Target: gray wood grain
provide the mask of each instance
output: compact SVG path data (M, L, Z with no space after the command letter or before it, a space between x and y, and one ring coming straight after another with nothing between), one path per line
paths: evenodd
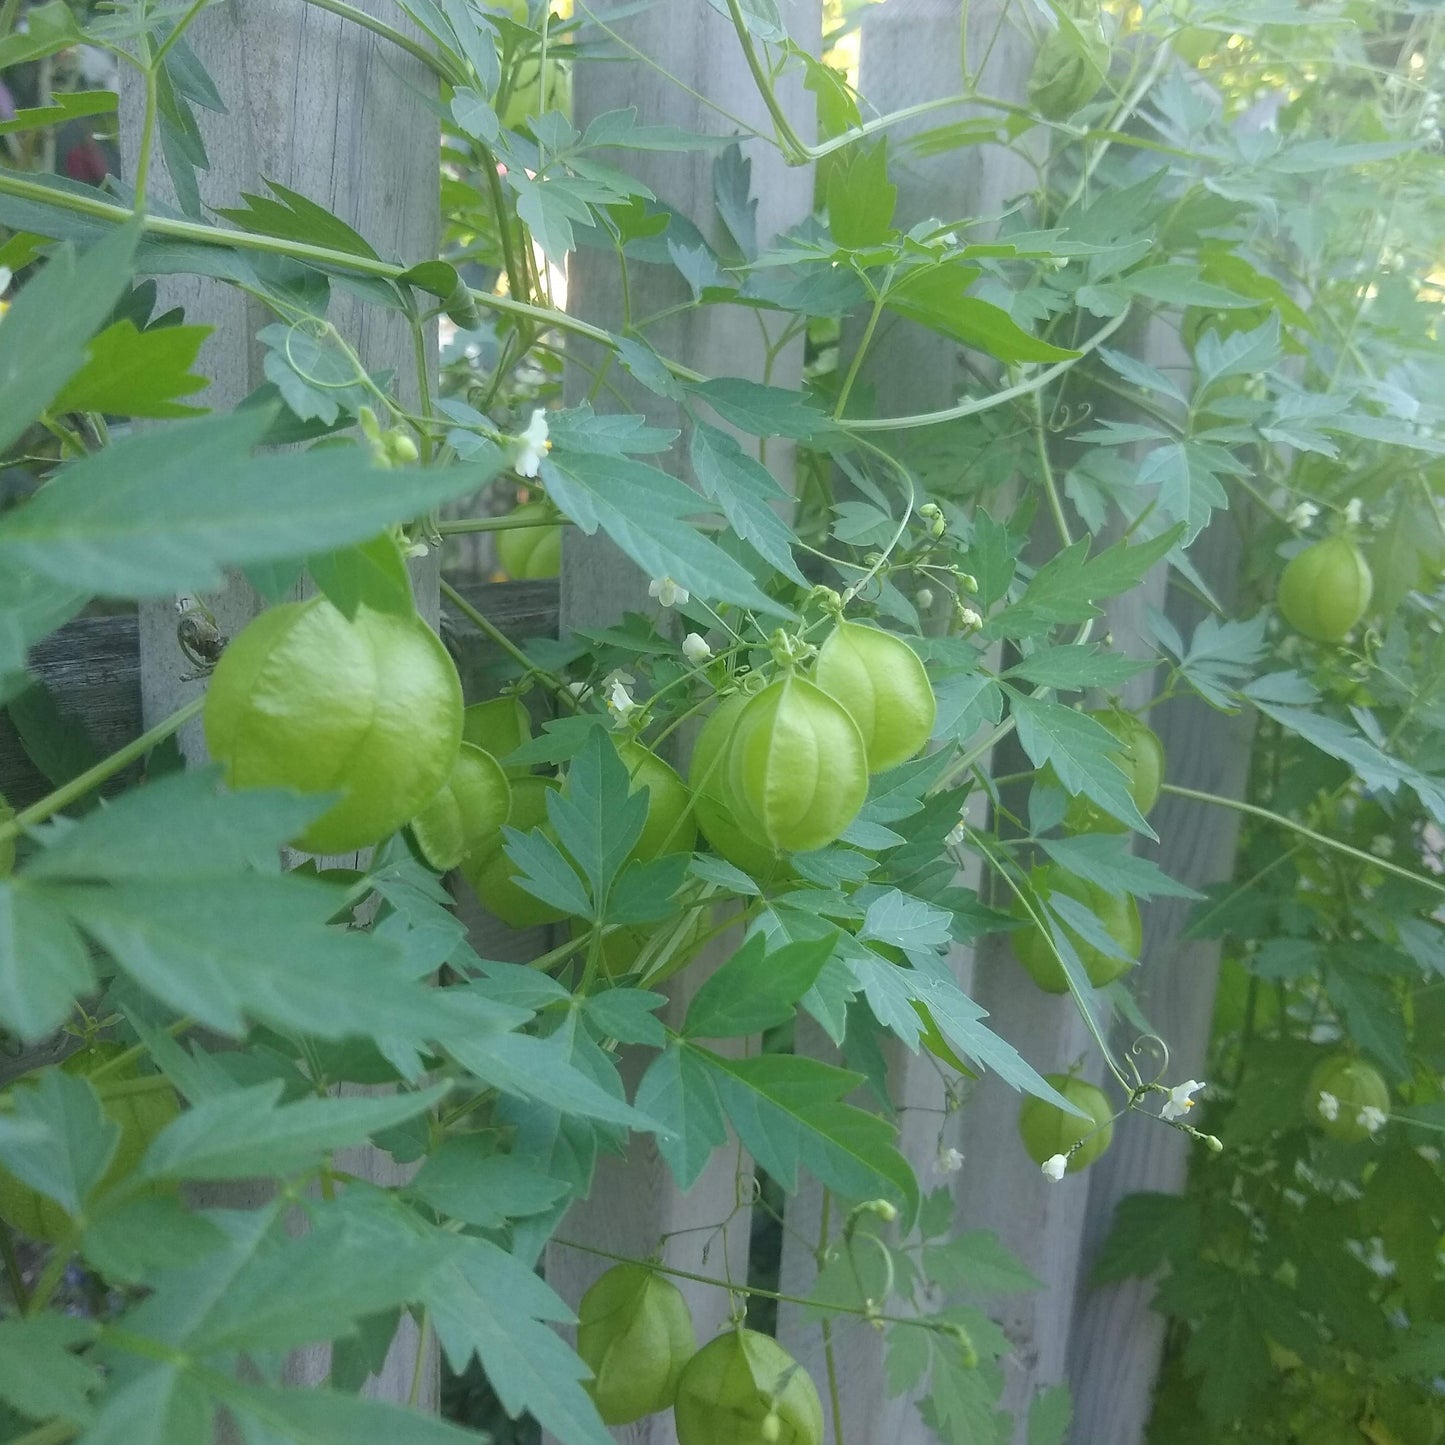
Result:
M603 1161L591 1197L572 1211L560 1232L601 1248L645 1258L665 1235L664 1259L681 1269L746 1281L748 1260L750 1164L733 1146L717 1151L703 1176L687 1195L678 1191L648 1136L636 1136L625 1161ZM616 23L617 32L693 91L761 128L769 122L730 25L703 0L675 0ZM682 311L646 332L659 350L707 374L745 376L794 387L800 383L801 346L787 346L765 376L759 314L744 308L709 307ZM574 88L577 122L610 109L636 105L643 120L728 135L735 127L678 85L634 60L578 67ZM648 580L606 539L568 532L565 545L560 619L563 630L613 621L626 609L657 612L647 595ZM629 171L719 243L725 240L713 207L713 152L638 155ZM763 242L812 210L812 169L789 169L770 147L750 143L743 148L751 162L759 238ZM614 329L624 323L616 259L607 251L584 249L571 259L568 291L575 312ZM633 264L630 279L634 319L684 301L691 293L674 268ZM546 1255L547 1278L573 1305L608 1262L556 1245ZM644 412L655 426L680 427L679 409L641 389L614 366L620 396L601 395L598 406ZM700 1340L711 1339L727 1319L732 1304L726 1291L679 1281L692 1309ZM669 988L668 1020L676 1024L698 982L732 947L725 942L706 951ZM795 42L816 54L821 26L820 0L789 0L781 6ZM631 1445L676 1445L670 1413L613 1431ZM812 135L812 104L795 75L782 87L782 99L800 133ZM773 440L761 455L786 487L791 471L791 448ZM687 478L684 437L660 463ZM575 356L590 366L601 360L593 348L577 346ZM627 1058L622 1068L631 1085L640 1060Z
M300 192L361 232L379 253L414 262L435 257L439 241L439 125L430 103L436 84L427 68L371 33L296 0L249 0L212 6L199 19L188 37L228 108L199 117L211 166L198 177L203 203L212 209L240 204L243 193L264 194L267 180ZM263 380L262 351L254 333L272 317L241 292L201 277L175 277L161 285L162 305L182 305L189 321L214 325L200 365L214 380L203 400L216 409L231 409ZM415 406L420 396L411 326L401 314L369 305L342 286L334 286L328 316L370 370L394 369L402 403ZM164 598L139 608L142 716L152 724L197 694L204 683L176 643L174 605ZM434 1347L418 1356L415 1324L406 1317L381 1372L365 1386L366 1393L435 1409L440 1379ZM258 610L258 600L239 579L205 600L223 634L232 635ZM140 87L128 74L122 100L123 147L131 170L139 135ZM299 1383L318 1382L329 1370L329 1348L313 1348L292 1355L287 1374ZM382 1184L402 1177L388 1155L369 1149L344 1165ZM419 609L434 622L438 618L435 558L412 571ZM205 756L198 722L180 734L181 749L189 762ZM388 0L359 0L361 10L409 26ZM156 155L155 193L174 203ZM435 329L423 341L425 364L435 372ZM227 1203L245 1202L233 1192Z
M822 1329L793 1305L779 1309L779 1335L821 1386L831 1439L857 1445L875 1441L925 1445L934 1439L914 1406L927 1387L896 1397L889 1396L884 1369L884 1340L873 1328L841 1318L830 1327L840 1410L834 1422ZM860 39L860 88L869 109L883 114L928 100L963 93L962 48L965 8L961 0L892 0L865 13ZM1027 186L1030 171L1014 154L991 144L931 157L910 155L906 139L922 129L970 113L963 107L890 128L890 177L899 188L895 224L907 227L932 217L946 224L999 212L1004 198ZM871 342L854 395L853 412L887 416L941 409L956 401L969 378L965 355L955 342L914 322L886 314ZM890 1096L899 1110L899 1145L926 1190L951 1182L939 1167L940 1152L962 1144L961 1114L948 1108L948 1089L959 1084L926 1053L912 1054L895 1043L887 1048ZM821 1188L809 1179L788 1206L781 1289L806 1297L816 1273L814 1250L821 1237ZM980 57L995 23L1005 23L981 88L996 94L1013 94L1022 84L1018 47L1008 27L1005 6L968 6L973 55ZM809 1022L799 1027L798 1047L833 1063L837 1057L820 1029ZM932 439L924 430L887 438L904 456ZM972 950L957 949L952 959L956 975L966 980L972 966ZM978 794L969 810L974 826L986 823L986 800ZM958 879L964 887L977 887L982 871L976 860ZM855 322L846 341L856 347L861 327ZM835 1211L830 1233L836 1242L840 1223Z
M1136 1192L1181 1193L1190 1164L1192 1150L1186 1135L1135 1117L1122 1122L1110 1151L1088 1170L1090 1193L1086 1226L1080 1242L1082 1285L1073 1306L1066 1373L1074 1398L1072 1445L1143 1445L1164 1342L1165 1319L1150 1308L1154 1284L1136 1280L1095 1288L1087 1288L1087 1275L1110 1228L1118 1201ZM1144 909L1144 963L1133 985L1141 1010L1170 1048L1169 1084L1203 1077L1221 956L1218 940L1186 940L1183 936L1193 905L1184 900L1156 899ZM1227 717L1195 697L1182 697L1155 709L1149 720L1165 746L1168 782L1232 799L1246 795L1253 722L1246 713ZM1161 843L1136 842L1136 851L1152 857L1167 874L1196 888L1229 878L1234 870L1240 814L1166 794L1150 816ZM1190 556L1227 611L1235 600L1242 546L1235 518L1221 515L1192 546ZM1189 367L1176 333L1159 323L1149 328L1138 351L1158 368L1179 374ZM1165 610L1186 639L1205 614L1201 603L1178 588L1168 595ZM1115 1044L1127 1047L1129 1037L1120 1033Z

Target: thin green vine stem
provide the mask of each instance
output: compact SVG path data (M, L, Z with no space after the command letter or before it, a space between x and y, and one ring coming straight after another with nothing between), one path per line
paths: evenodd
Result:
M874 293L874 303L867 322L839 391L833 414L834 422L841 421L854 386L884 310L889 285L894 269L890 267L880 286Z
M1445 896L1445 882L1413 871L1324 834L1266 808L1218 795L1166 783L1161 786L1161 791L1172 795L1222 807L1264 820L1307 839L1321 847L1376 867Z
M1047 443L1047 427L1043 406L1043 394L1041 390L1033 393L1036 444L1041 476L1049 505L1062 546L1066 549L1072 545L1073 539L1055 480Z
M387 23L341 0L304 0L313 7L331 13L383 38L420 61L436 75L454 85L466 84L468 78L465 73L450 65L446 56L433 51Z
M559 1236L553 1236L551 1243L620 1263L637 1264L655 1272L724 1290L732 1293L814 1308L818 1306L817 1300L743 1284L667 1265L655 1260L638 1258ZM905 1325L928 1329L940 1328L927 1318L892 1315L860 1306L830 1304L826 1307L834 1313L899 1325Z
M790 165L806 164L810 158L806 145L801 141L777 98L769 79L765 73L748 29L738 0L727 0L728 10L747 64L760 96L775 126L779 147Z
M1070 370L1109 339L1124 323L1131 312L1127 310L1103 325L1078 348L1078 355L1061 361L1029 378L1010 387L933 412L902 416L842 421L838 424L853 433L901 430L940 424L983 412L1039 391Z
M1133 1087L1114 1055L1088 1003L1078 992L1069 971L1063 964L1046 919L1035 907L1026 890L1016 882L1003 863L998 851L975 829L964 822L967 840L984 858L996 874L1001 877L1043 937L1064 973L1070 996L1111 1073L1125 1090L1132 1093Z
M566 686L557 678L531 661L520 648L466 599L454 586L442 578L440 585L441 594L450 602L480 631L500 647L530 675L535 676L553 691L555 695L574 711L578 710L577 700Z
M46 820L88 793L177 731L201 712L205 700L203 695L187 703L131 742L0 825L0 843L8 842L26 829Z
M821 1323L826 1375L832 1416L834 1445L845 1445L843 1431L841 1397L831 1319L825 1316ZM819 1238L814 1261L821 1272L825 1263L831 1223L832 1192L824 1188L820 1211Z
M13 1440L12 1445L63 1445L75 1439L82 1427L64 1420L55 1420Z
M562 525L561 521L529 516L520 518L513 515L496 517L459 519L455 521L439 523L436 528L437 535L442 536L473 534L546 527Z

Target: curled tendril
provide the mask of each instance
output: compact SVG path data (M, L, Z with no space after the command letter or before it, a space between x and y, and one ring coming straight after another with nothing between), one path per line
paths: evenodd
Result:
M1138 1037L1130 1047L1126 1062L1134 1076L1136 1090L1141 1091L1160 1084L1169 1069L1169 1050L1164 1040L1155 1035L1147 1034ZM1150 1054L1159 1060L1158 1067L1152 1078L1146 1080L1134 1060Z
M1090 419L1093 410L1092 403L1086 401L1077 404L1061 405L1056 409L1046 424L1049 430L1055 433L1063 433Z

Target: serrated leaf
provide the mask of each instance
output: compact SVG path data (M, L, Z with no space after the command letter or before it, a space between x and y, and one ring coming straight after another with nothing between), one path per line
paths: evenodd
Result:
M217 588L225 566L293 558L299 550L319 551L365 541L390 524L418 515L484 484L491 473L474 465L384 470L362 465L363 452L349 447L250 456L267 424L267 414L259 409L145 429L61 470L30 500L0 517L0 568L25 567L67 585L118 597L146 597Z
M415 614L416 606L406 565L397 542L388 531L360 545L307 558L307 567L318 586L332 604L348 618L354 618L362 603L375 612L405 617Z
M374 249L349 225L316 203L277 182L265 180L275 199L242 193L245 206L234 208L217 208L216 213L244 230L280 239L289 240L376 260L380 259Z
M1182 1196L1154 1193L1140 1193L1127 1196L1116 1205L1110 1232L1104 1241L1092 1277L1097 1284L1116 1282L1130 1277L1151 1275L1165 1263L1188 1259L1195 1253L1200 1229L1199 1201Z
M293 1174L315 1166L328 1152L365 1143L373 1135L424 1113L449 1092L447 1084L416 1092L371 1097L307 1098L288 1104L281 1103L282 1081L276 1080L203 1100L171 1122L151 1143L138 1171L139 1178L212 1180Z
M922 1262L925 1276L951 1290L973 1296L1040 1290L1044 1286L992 1231L979 1229L962 1233L944 1243L925 1245Z
M80 1214L91 1191L104 1175L120 1140L119 1126L104 1113L94 1088L83 1078L74 1077L57 1068L43 1070L34 1086L15 1090L12 1095L14 1124L40 1126L41 1134L13 1131L0 1141L0 1158L10 1173L57 1203L71 1216Z
M599 903L606 899L611 885L646 824L648 804L645 792L630 793L629 770L601 725L593 727L569 767L565 788L549 791L545 800L548 816L561 845L588 883L592 899Z
M740 1037L774 1027L793 1017L798 1001L811 989L834 948L834 937L791 943L769 952L764 935L755 932L701 987L689 1005L682 1032L685 1037L717 1038Z
M60 246L35 278L18 292L8 310L0 336L0 393L6 400L0 420L0 452L9 447L40 412L52 403L71 376L83 366L89 340L106 319L130 282L132 259L140 232L139 222L113 232L78 259L71 245Z
M460 1136L445 1141L429 1158L410 1186L428 1204L445 1215L483 1229L499 1229L512 1219L540 1213L554 1206L568 1191L568 1185L534 1169L527 1162L497 1152L493 1143L479 1136Z
M704 509L696 493L668 474L629 459L597 454L566 454L554 451L541 469L549 493L575 525L591 536L600 528L652 579L670 577L698 597L715 602L732 602L777 614L786 610L763 594L745 568L686 520Z
M93 1322L56 1312L0 1321L0 1398L33 1420L60 1420L83 1426L92 1416L90 1397L103 1380L97 1369L71 1352L74 1347L88 1342L96 1332Z
M86 946L63 909L10 883L0 881L0 1021L25 1040L39 1039L64 1022L71 1012L75 999L93 988L94 976Z
M745 1059L727 1059L703 1052L725 1111L743 1143L764 1170L790 1192L795 1189L798 1169L804 1166L830 1188L853 1200L885 1196L901 1208L906 1226L918 1209L917 1183L909 1166L893 1145L894 1129L884 1120L838 1101L861 1081L861 1076L801 1057L766 1055Z
M735 532L757 550L768 562L799 585L806 585L791 552L792 532L774 507L776 503L786 500L787 493L763 465L745 452L731 435L699 421L694 425L690 453L694 473L703 492L718 504Z
M1029 335L1001 308L966 292L981 273L977 268L956 261L911 269L885 293L888 309L1006 363L1063 361L1080 354L1076 351L1059 347Z
M1021 745L1037 767L1051 766L1066 791L1087 796L1114 817L1151 838L1156 837L1134 803L1125 777L1116 762L1118 740L1106 729L1084 713L1008 689Z
M229 1377L217 1388L217 1397L245 1429L263 1427L272 1439L284 1440L290 1445L353 1445L362 1440L385 1441L389 1445L485 1445L489 1438L404 1405L326 1389L272 1388Z
M1040 846L1067 871L1105 889L1114 896L1204 898L1203 894L1170 878L1150 859L1135 855L1129 849L1127 840L1117 835L1092 834L1060 839L1043 839Z
M802 441L816 440L834 429L831 422L804 394L736 377L719 377L693 384L689 389L704 400L719 415L748 434L761 437L787 437Z
M133 417L174 418L203 414L208 408L183 404L177 399L207 388L210 378L192 371L201 345L212 329L205 326L167 326L138 331L130 320L122 320L101 331L90 343L86 362L68 381L53 404L56 411L89 411Z
M714 1149L724 1143L727 1135L722 1108L710 1070L703 1055L679 1043L661 1052L649 1066L637 1090L637 1107L666 1126L668 1133L659 1137L658 1148L681 1190L688 1191L701 1175Z
M1065 1445L1073 1410L1069 1387L1065 1384L1059 1384L1041 1390L1035 1395L1029 1406L1027 1445Z
M539 831L524 833L510 827L503 827L505 854L516 866L515 882L534 896L569 915L582 918L593 918L593 909L583 881L554 842Z
M479 1360L504 1409L515 1418L525 1410L565 1445L613 1445L581 1381L589 1371L550 1326L571 1317L565 1305L524 1263L483 1239L461 1241L454 1267L433 1280L427 1292L427 1304L439 1341L454 1371L461 1373L474 1355ZM499 1299L509 1302L505 1312L496 1309Z

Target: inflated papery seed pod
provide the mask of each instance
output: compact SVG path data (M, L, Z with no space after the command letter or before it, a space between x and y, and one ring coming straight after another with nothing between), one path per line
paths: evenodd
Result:
M428 864L442 871L457 867L469 855L489 853L501 844L501 828L508 818L511 806L511 790L505 773L494 757L484 749L465 742L461 744L449 778L425 809L411 821L411 830Z
M868 783L867 757L862 736L850 715L837 700L812 683L790 672L752 696L739 713L728 752L729 783L737 823L775 850L812 851L834 842L851 824L865 801Z
M683 1368L696 1352L696 1338L688 1306L680 1291L660 1274L642 1264L623 1264L606 1271L584 1295L579 1305L578 1354L594 1373L588 1388L604 1422L610 1425L628 1424L673 1405Z
M699 1351L687 1365L678 1384L674 1416L679 1445L822 1445L824 1425L818 1391L808 1373L772 1338L748 1329L730 1329Z
M936 699L923 662L905 640L878 628L841 620L821 647L813 674L815 683L844 706L863 736L870 773L897 767L920 752L929 740L936 717Z
M708 716L695 742L689 769L689 784L694 794L694 810L698 826L713 850L733 865L758 878L772 878L784 869L778 853L740 826L729 780L728 756L738 719L750 698L739 691L723 699Z
M1357 545L1345 536L1334 536L1311 545L1291 559L1281 576L1277 598L1281 612L1294 629L1317 641L1333 643L1342 642L1367 611L1373 592L1373 574Z
M1028 97L1033 108L1047 120L1066 121L1094 97L1103 83L1109 65L1109 48L1099 30L1097 19L1080 19L1071 31L1061 27L1051 32L1037 51L1028 84Z
M1326 1058L1313 1070L1306 1090L1305 1111L1311 1122L1331 1137L1349 1143L1356 1143L1376 1135L1387 1121L1391 1110L1391 1090L1382 1075L1367 1062L1347 1054L1337 1054Z

